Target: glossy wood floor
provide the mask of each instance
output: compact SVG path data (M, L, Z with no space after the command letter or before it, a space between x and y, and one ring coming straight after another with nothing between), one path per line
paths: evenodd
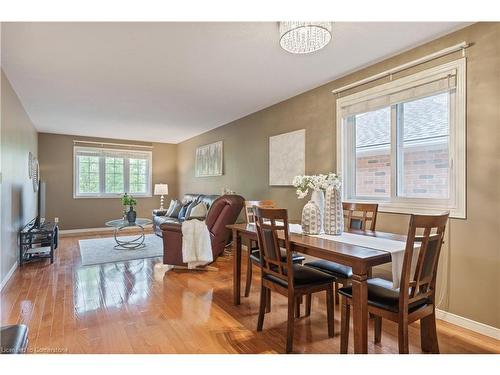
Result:
M286 328L286 299L278 295L273 295L272 313L266 315L263 332L256 332L259 290L258 272L254 272L254 281L250 298L242 298L242 305L237 307L232 304L232 256L221 256L214 264L220 271L214 272L165 271L159 258L93 266L81 266L78 242L81 237L62 238L54 264L34 263L17 270L1 294L1 324L25 323L29 326L30 351L36 352L91 353L283 353ZM294 351L301 353L339 353L340 311L336 309L335 338L327 338L325 296L314 296L311 317L299 319L296 323ZM500 353L500 342L444 322L438 321L439 342L442 353ZM384 320L382 343L373 345L373 326L369 332L369 353L397 353L396 325ZM410 326L410 353L420 353L418 324Z

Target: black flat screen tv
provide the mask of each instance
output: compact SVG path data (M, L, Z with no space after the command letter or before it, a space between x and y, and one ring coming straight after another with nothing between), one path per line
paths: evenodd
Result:
M43 223L45 216L45 201L46 189L46 185L44 181L39 181L38 191L37 198L37 215L35 219L35 227L39 228Z

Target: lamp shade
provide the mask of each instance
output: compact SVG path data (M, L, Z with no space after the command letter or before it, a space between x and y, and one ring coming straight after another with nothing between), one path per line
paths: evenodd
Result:
M154 191L154 195L168 195L168 184L155 184Z

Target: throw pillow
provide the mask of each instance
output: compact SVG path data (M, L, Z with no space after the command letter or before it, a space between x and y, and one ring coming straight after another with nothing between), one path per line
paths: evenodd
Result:
M179 212L178 217L179 220L184 220L185 218L188 206L192 203L190 202L191 203L186 203L186 204L182 206Z
M172 212L175 207L175 202L177 201L172 199L170 202L170 204L165 215L166 216L170 216Z
M198 204L197 201L193 201L189 203L185 214L185 218L188 218L190 215L190 213L193 207L194 207Z
M173 207L172 212L168 216L173 218L177 218L182 207L181 203L179 201L175 200L175 206Z
M186 220L191 219L205 219L207 215L208 211L206 205L202 202L200 202L192 208L189 215L187 217L186 215Z

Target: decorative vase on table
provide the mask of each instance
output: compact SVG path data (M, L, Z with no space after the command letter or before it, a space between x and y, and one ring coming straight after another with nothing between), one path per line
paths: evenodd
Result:
M304 234L320 234L321 226L321 213L318 205L314 201L310 200L304 207L302 213L302 218L301 222L302 230Z
M343 232L344 228L344 222L342 202L341 193L340 187L336 186L329 186L326 190L325 204L324 223L324 230L326 234L333 235L339 235Z
M311 196L311 201L315 203L318 206L320 214L320 226L319 233L324 233L324 228L325 206L325 198L324 191L322 190L314 189Z
M136 210L135 212L132 205L131 207L130 205L129 210L127 213L127 219L130 224L134 224L136 220L137 215Z

